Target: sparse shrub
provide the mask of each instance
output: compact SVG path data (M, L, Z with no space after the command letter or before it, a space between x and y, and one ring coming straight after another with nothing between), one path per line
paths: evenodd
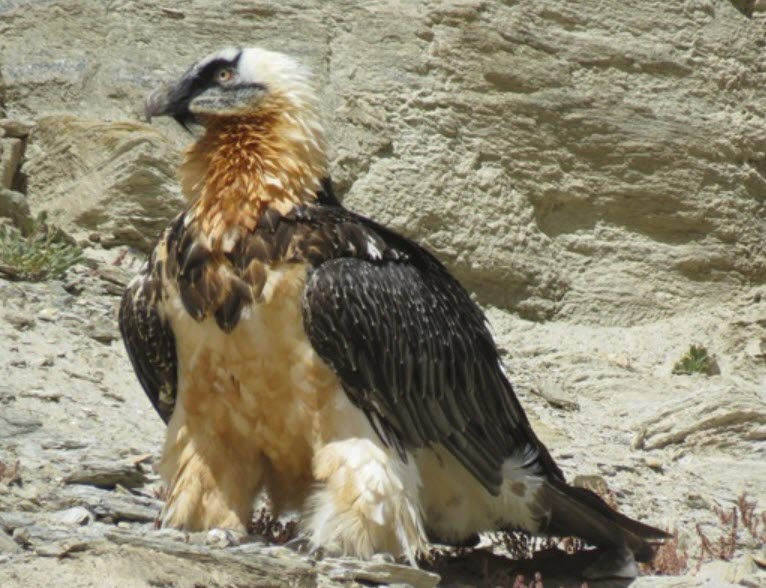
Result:
M689 557L687 549L679 545L679 540L678 531L674 530L671 538L667 540L658 548L652 561L648 563L639 565L643 574L648 574L672 576L682 575L688 570Z
M759 545L766 543L766 512L763 511L759 513L756 512L757 502L748 500L747 493L743 492L738 498L737 502L737 506L743 525L748 531L752 539Z
M62 277L68 268L82 260L82 250L61 231L55 227L47 224L45 213L41 213L33 223L31 229L27 234L23 234L17 229L4 225L0 226L0 273L9 278L18 280L35 281Z
M708 559L719 559L728 561L734 558L736 547L748 541L747 537L740 539L739 532L741 527L746 528L751 539L757 545L762 545L766 540L766 512L756 513L757 502L748 500L747 493L743 492L738 498L736 503L730 510L715 505L713 510L717 517L722 528L717 537L710 537L701 524L696 524L696 531L700 541L700 550L697 568Z
M672 373L676 375L690 375L694 374L713 375L717 372L717 367L715 361L710 355L705 347L701 345L691 345L688 351L674 364Z

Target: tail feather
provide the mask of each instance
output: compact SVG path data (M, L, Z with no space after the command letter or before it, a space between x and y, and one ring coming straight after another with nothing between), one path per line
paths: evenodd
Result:
M600 497L588 489L570 486L564 482L556 480L550 480L541 487L539 497L551 511L547 523L540 531L553 535L564 536L576 536L596 546L603 547L627 547L633 552L635 560L641 562L650 561L655 553L651 542L669 538L669 534L659 529L639 522L619 513L613 509Z

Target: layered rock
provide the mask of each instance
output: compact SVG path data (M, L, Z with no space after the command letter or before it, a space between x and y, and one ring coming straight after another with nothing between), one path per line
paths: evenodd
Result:
M766 277L764 198L766 191L766 33L761 23L761 4L695 0L679 5L660 1L588 3L546 2L304 3L299 6L234 1L225 12L205 1L170 9L148 2L102 5L70 1L53 5L19 1L4 9L4 67L8 108L15 114L70 112L90 120L137 120L145 93L159 80L175 77L193 60L224 43L260 44L295 54L312 66L327 97L334 174L347 204L427 243L484 301L536 319L555 317L623 324L666 317ZM145 154L109 155L148 130L107 129L51 119L32 142L36 150L27 167L33 180L29 195L33 208L62 212L66 229L88 231L103 221L115 242L144 246L178 203L170 179L175 162L173 148L157 147L161 138L148 139ZM102 209L109 218L99 219L92 206L120 200L126 204ZM69 142L100 156L62 152ZM179 146L187 139L163 125Z
M24 168L29 184L29 197L34 207L48 211L50 218L72 232L98 233L103 244L127 244L146 251L170 218L184 206L175 178L178 161L177 149L160 133L144 124L129 122L113 123L65 115L40 117L31 141Z

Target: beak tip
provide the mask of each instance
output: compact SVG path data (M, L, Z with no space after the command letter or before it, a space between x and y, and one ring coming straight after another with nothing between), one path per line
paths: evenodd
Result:
M150 92L145 101L144 116L146 122L150 123L153 117L160 116L168 113L168 88L165 86L160 86Z

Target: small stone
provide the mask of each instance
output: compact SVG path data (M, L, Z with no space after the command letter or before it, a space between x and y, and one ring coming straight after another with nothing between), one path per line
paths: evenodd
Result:
M22 391L19 393L19 397L32 398L43 401L52 402L59 402L61 395L60 391L38 388Z
M6 135L10 137L21 138L26 138L35 127L36 123L29 121L14 119L2 118L4 119L0 119L0 129L3 129Z
M112 489L119 485L129 488L143 486L148 480L145 474L134 464L121 462L99 461L89 461L80 465L78 470L65 477L65 483L92 486L105 489Z
M575 411L580 409L579 404L568 397L568 393L565 388L554 381L549 379L540 379L536 384L529 389L534 394L541 397L552 407L564 410Z
M41 310L37 313L37 319L48 322L53 322L57 320L60 314L58 310L54 308L49 307Z
M653 456L644 456L643 461L645 465L651 469L662 472L664 468L662 461L657 458Z
M10 190L20 164L23 148L21 140L17 138L5 138L0 140L0 188Z
M33 221L28 202L24 194L13 190L8 189L0 184L0 217L8 218L12 221L14 226L24 231L31 230Z
M701 495L695 493L691 493L686 496L686 502L689 507L696 509L708 509L708 504Z
M44 557L52 557L61 558L70 553L81 551L87 549L87 543L82 541L72 539L48 544L44 544L36 547L34 552L38 555Z
M27 314L9 312L4 315L4 319L15 328L19 330L27 330L35 325L35 319Z
M161 540L165 539L174 541L185 542L183 543L189 542L190 538L189 534L183 532L179 530L170 528L164 528L157 531L153 533L153 536Z
M133 277L133 273L126 270L124 268L113 265L104 265L99 267L97 276L102 280L118 286L122 289L124 289Z
M118 333L116 329L100 325L92 325L87 333L89 337L99 342L107 345L118 339Z
M747 581L758 573L758 568L751 555L744 555L733 561L715 561L704 564L700 569L698 573L698 577L712 586L722 582L742 585L743 581Z
M745 349L746 354L754 359L761 360L766 360L766 339L752 339L746 344Z
M20 553L22 550L17 542L10 536L1 529L0 530L0 553Z
M25 546L29 545L31 541L29 531L24 527L21 527L14 529L12 537L13 539L18 545Z
M81 278L74 278L63 285L64 290L73 295L73 296L77 296L82 293L85 289L84 282Z
M75 507L64 510L53 513L53 517L58 521L65 524L85 526L91 524L95 519L94 515L90 511L83 507Z

